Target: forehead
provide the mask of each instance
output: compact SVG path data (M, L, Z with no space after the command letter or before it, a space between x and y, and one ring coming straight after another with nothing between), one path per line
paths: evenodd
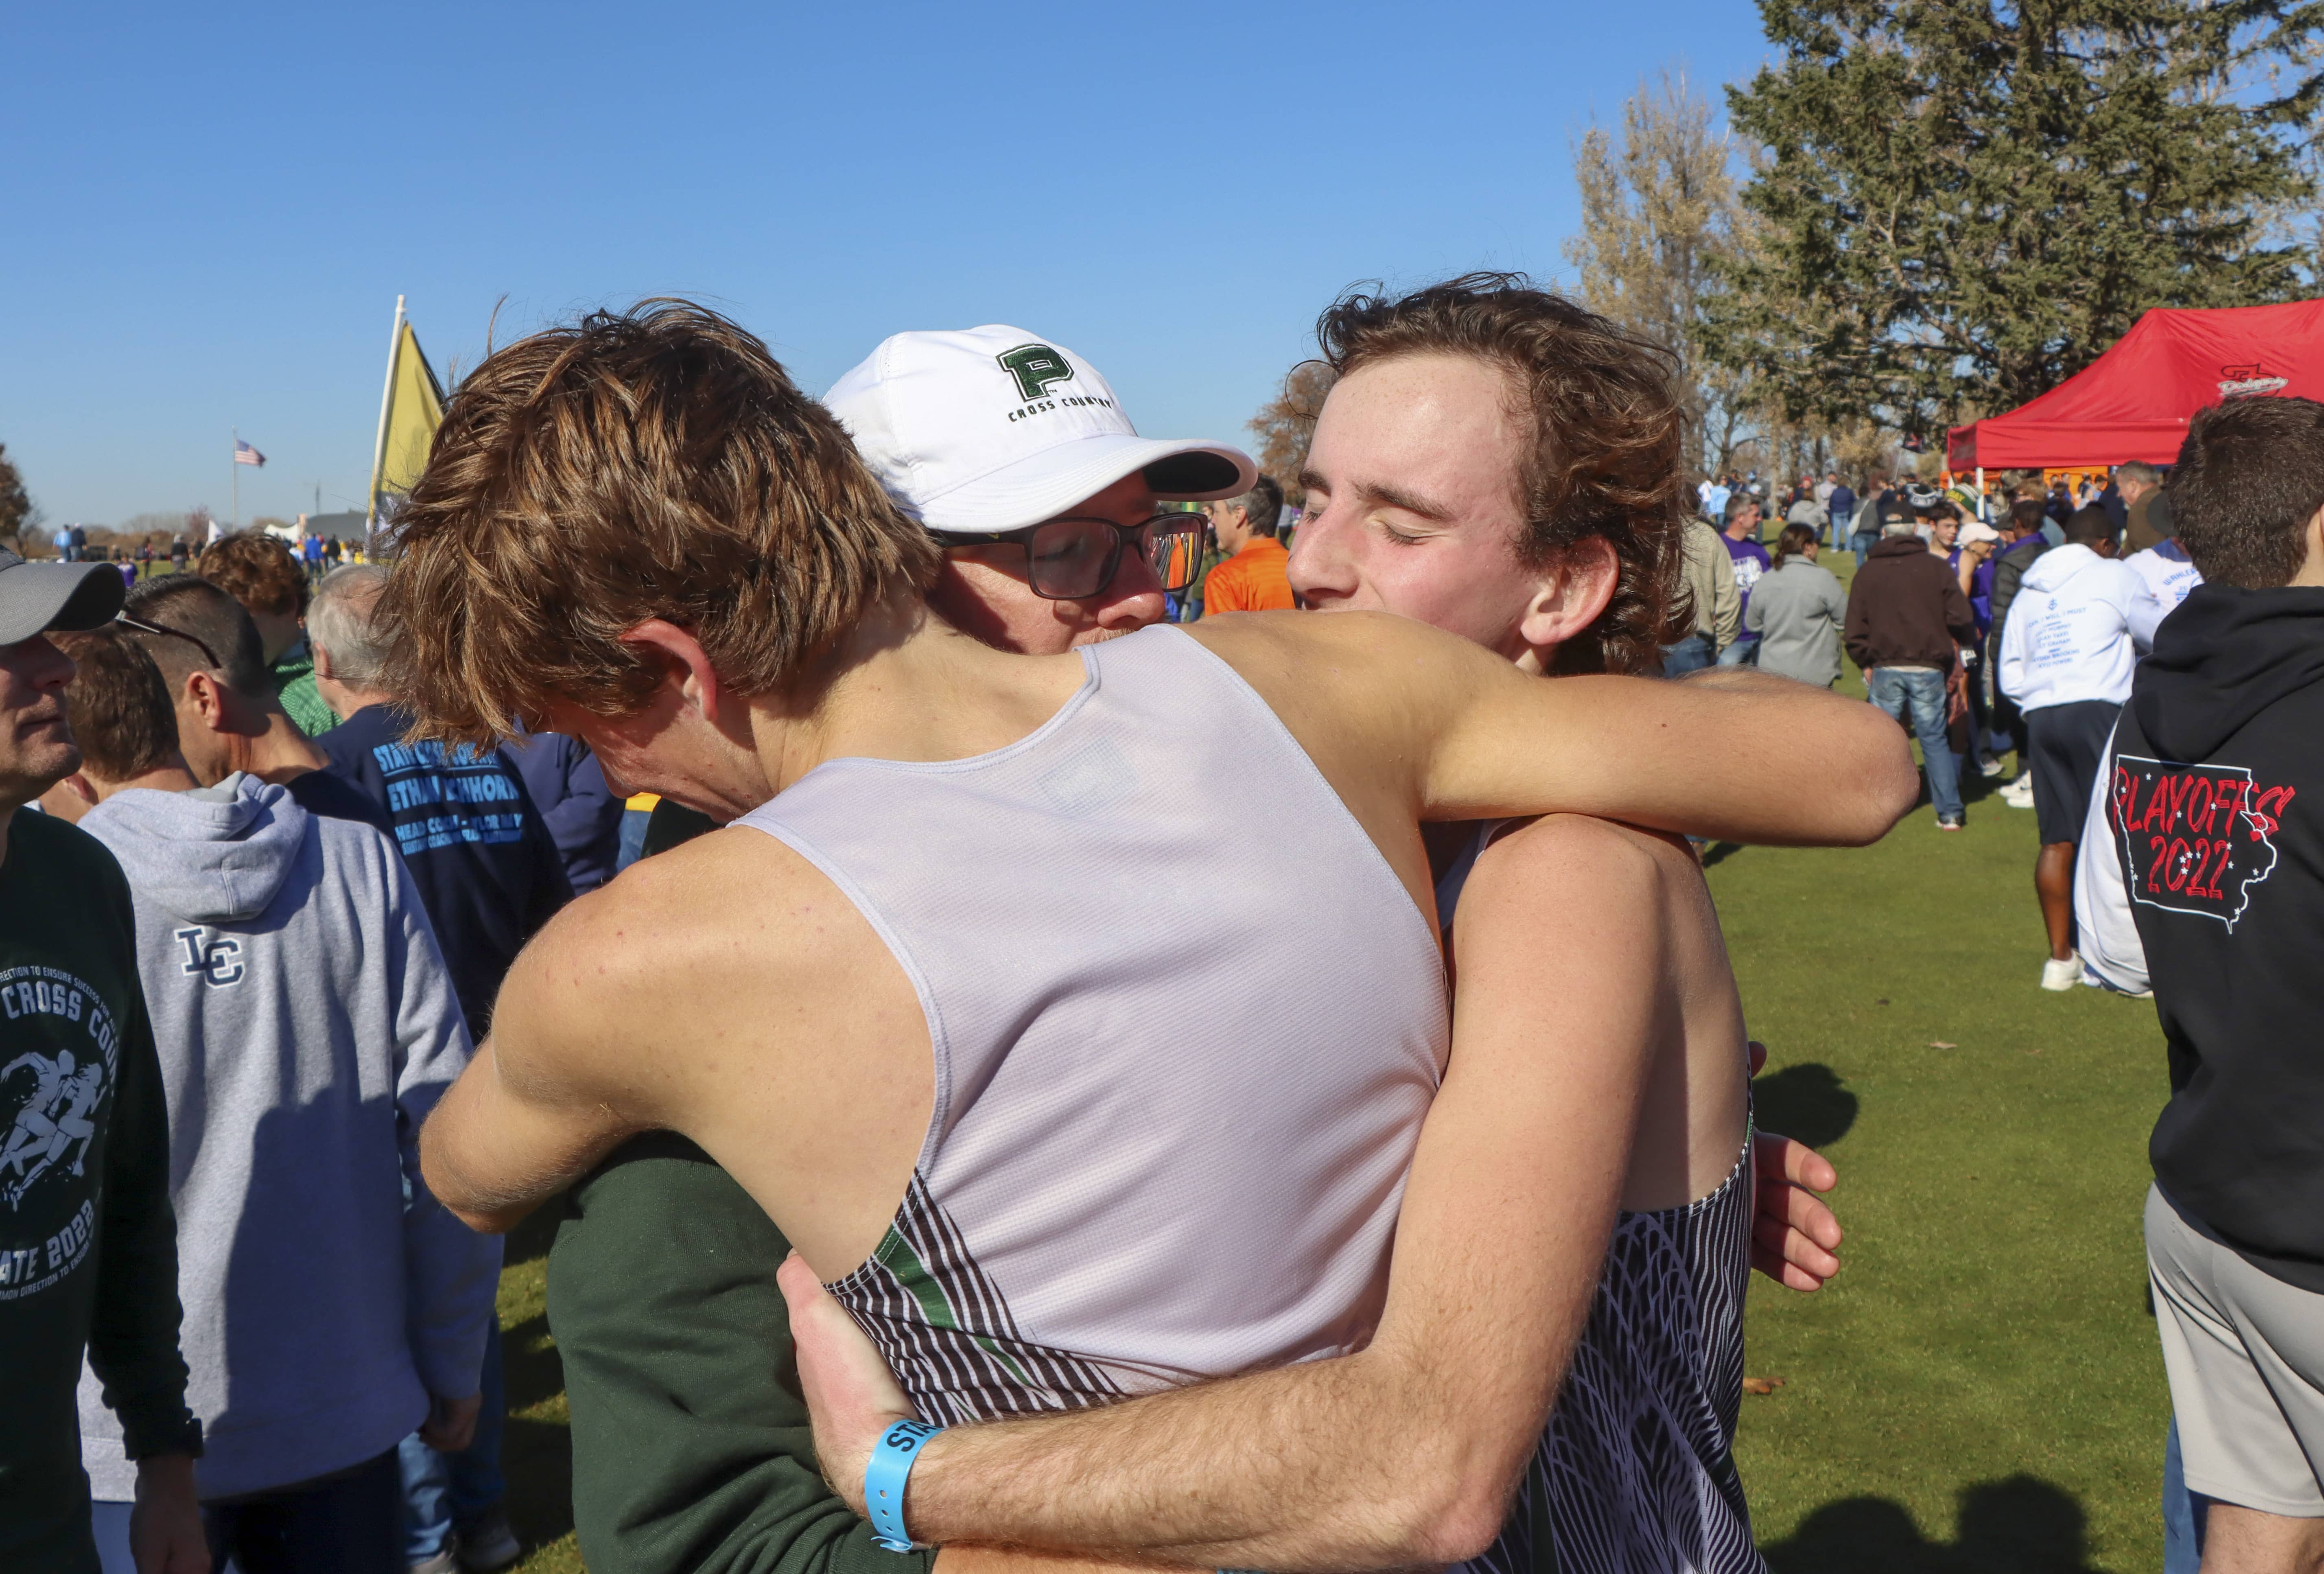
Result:
M1447 503L1462 513L1506 514L1516 503L1526 435L1516 411L1514 379L1505 369L1468 356L1430 354L1400 356L1360 367L1335 384L1319 417L1310 460L1334 492L1379 486Z

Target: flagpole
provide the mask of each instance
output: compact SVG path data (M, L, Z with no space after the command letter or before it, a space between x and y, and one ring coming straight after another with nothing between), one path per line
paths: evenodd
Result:
M398 294L385 377L366 507L365 550L367 556L372 549L372 538L376 527L378 495L390 416L397 359L405 310L405 296Z
M231 431L236 446L233 451L235 457L230 460L233 496L232 514L234 530L239 531L238 488L240 461L238 458L239 448L238 427Z

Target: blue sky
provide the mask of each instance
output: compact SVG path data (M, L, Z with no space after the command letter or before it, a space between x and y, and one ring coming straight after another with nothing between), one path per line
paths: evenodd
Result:
M1706 88L1748 75L1767 51L1744 0L1635 0L1624 5L1024 4L1019 5L18 8L6 29L13 69L0 112L0 438L50 518L102 523L201 503L228 512L232 428L271 458L242 473L242 515L358 505L368 472L391 316L400 292L438 370L477 360L497 301L502 338L586 307L668 292L712 301L768 339L804 386L819 393L890 331L1005 321L1064 342L1104 370L1143 432L1242 440L1242 424L1307 347L1316 310L1354 280L1408 284L1479 265L1558 275L1575 211L1569 145L1592 116L1610 121L1642 74L1683 63Z

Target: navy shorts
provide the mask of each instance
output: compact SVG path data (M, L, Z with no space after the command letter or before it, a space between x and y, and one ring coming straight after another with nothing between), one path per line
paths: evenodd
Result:
M2024 713L2030 737L2034 794L2040 841L2045 845L2080 841L2091 792L2121 705L2112 701L2080 701L2039 708Z

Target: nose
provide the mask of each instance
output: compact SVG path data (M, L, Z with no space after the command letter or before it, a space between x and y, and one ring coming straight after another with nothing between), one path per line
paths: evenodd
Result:
M1094 611L1099 626L1111 631L1130 632L1162 621L1167 609L1161 583L1144 553L1133 548L1124 551L1111 583L1107 587Z
M1303 518L1297 527L1286 570L1292 588L1303 602L1312 606L1353 596L1359 583L1351 554L1345 549L1344 532L1329 506L1321 513Z

